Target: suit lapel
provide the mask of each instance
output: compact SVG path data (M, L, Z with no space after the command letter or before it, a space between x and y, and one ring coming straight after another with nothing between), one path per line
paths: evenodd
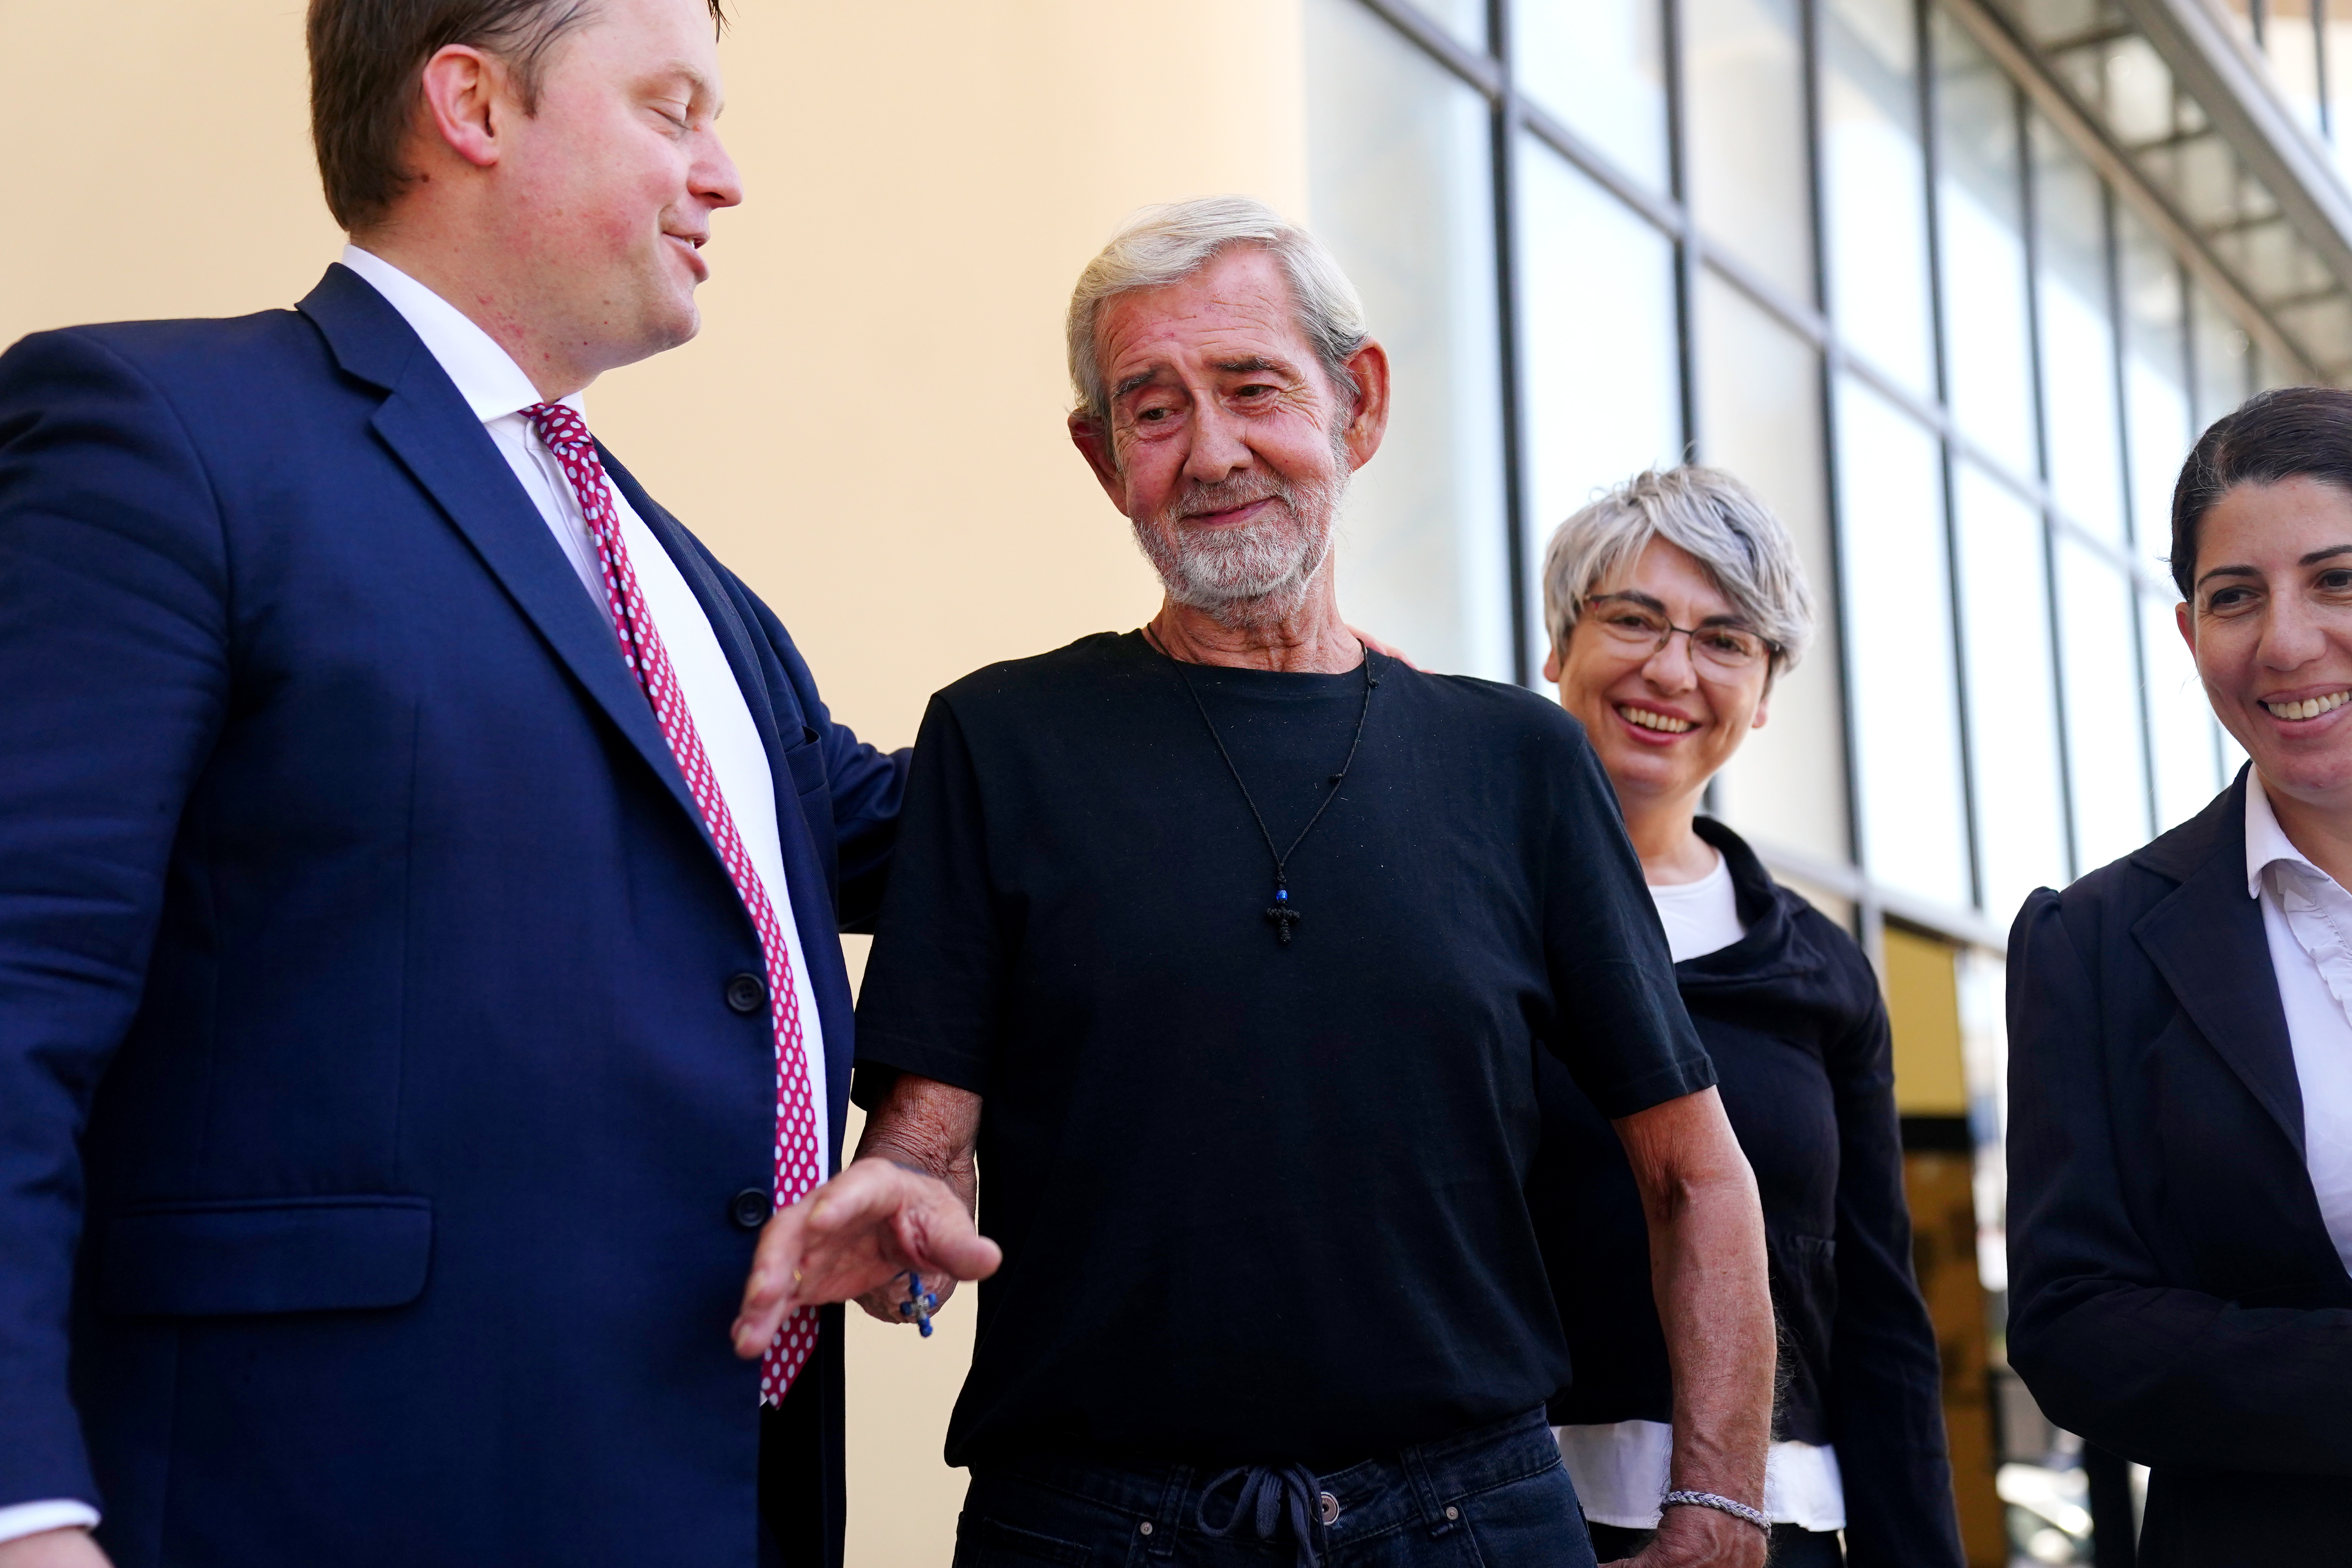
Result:
M2132 931L2192 1022L2285 1133L2299 1160L2305 1152L2304 1116L2298 1079L2259 902L2246 893L2242 779L2221 798L2210 827L2210 847L2175 890L2136 922Z
M646 700L620 656L617 639L530 499L455 386L394 309L359 277L338 264L299 306L320 327L344 369L386 390L387 395L373 422L377 432L462 534L560 659L657 775L708 842L701 815Z

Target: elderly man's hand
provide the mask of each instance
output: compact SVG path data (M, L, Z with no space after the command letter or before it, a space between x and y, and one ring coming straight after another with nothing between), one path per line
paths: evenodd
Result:
M884 1159L861 1158L799 1202L772 1217L763 1230L731 1336L739 1357L758 1359L789 1315L802 1306L844 1301L878 1291L899 1273L913 1270L931 1279L970 1280L989 1277L1003 1260L1000 1247L978 1234L966 1203L945 1182Z
M77 1527L47 1531L0 1542L0 1568L108 1568L109 1560L86 1529Z
M1754 1526L1712 1508L1684 1506L1665 1510L1653 1542L1633 1558L1620 1560L1621 1568L1761 1568L1767 1558L1769 1537Z

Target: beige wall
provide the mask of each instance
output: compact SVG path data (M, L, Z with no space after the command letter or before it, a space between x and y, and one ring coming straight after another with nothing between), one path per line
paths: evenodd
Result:
M588 403L594 425L649 485L778 608L810 658L835 713L882 744L911 742L927 693L974 666L1141 620L1154 600L1147 572L1064 438L1059 309L1074 274L1122 214L1142 203L1213 191L1248 191L1304 216L1306 177L1298 0L1201 0L1175 8L1128 0L735 0L725 132L748 181L748 205L718 218L703 337L690 346L601 382ZM289 304L307 289L340 243L317 196L306 139L299 4L290 0L117 0L100 18L54 0L0 0L0 344L43 327L90 320L239 312ZM938 1460L939 1436L969 1348L969 1303L955 1304L930 1342L860 1320L850 1333L853 1568L945 1563L958 1481Z

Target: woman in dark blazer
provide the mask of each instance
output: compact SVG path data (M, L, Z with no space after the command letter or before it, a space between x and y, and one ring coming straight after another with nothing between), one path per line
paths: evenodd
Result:
M1781 1385L1765 1488L1776 1568L1840 1563L1874 1564L1955 1568L1962 1562L1952 1501L1932 1327L1912 1277L1886 1015L1869 963L1848 936L1769 875L1738 836L1696 813L1706 784L1766 716L1771 679L1796 660L1810 632L1811 606L1790 540L1767 509L1729 476L1689 467L1643 475L1570 519L1553 537L1545 569L1546 611L1554 649L1546 668L1610 773L1669 940L1683 999L1717 1067L1723 1103L1759 1182L1782 1350ZM1545 1135L1528 1189L1570 1345L1575 1382L1552 1401L1551 1415L1601 1561L1631 1556L1645 1543L1669 1482L1673 1381L1652 1295L1645 1220L1619 1140L1565 1070L1538 1064Z
M2261 395L2204 433L2184 468L2174 496L2172 569L2185 601L2178 615L2215 713L2251 754L2251 766L2200 816L2059 892L2036 891L2017 919L2010 948L2011 1362L2053 1421L2152 1469L2138 1556L2145 1568L2352 1563L2352 393L2304 387Z

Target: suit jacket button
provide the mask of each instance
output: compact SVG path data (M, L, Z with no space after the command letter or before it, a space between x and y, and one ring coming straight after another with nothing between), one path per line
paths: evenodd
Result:
M745 1189L736 1194L730 1201L730 1215L735 1225L747 1231L756 1231L762 1227L772 1213L769 1194L758 1189Z
M767 987L760 977L751 973L738 973L727 982L724 994L727 1005L738 1014L748 1016L763 1011L767 999Z

